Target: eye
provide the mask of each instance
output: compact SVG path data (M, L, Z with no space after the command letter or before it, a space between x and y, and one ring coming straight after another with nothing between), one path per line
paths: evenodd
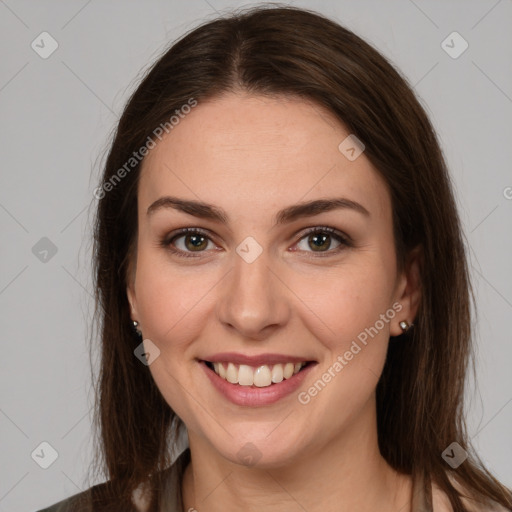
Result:
M209 242L213 243L207 234L207 232L197 228L184 228L161 241L161 245L180 257L198 257L194 253L198 253L205 252ZM181 242L176 243L181 239Z
M316 253L319 256L338 254L343 248L352 246L350 238L334 229L329 227L315 227L308 230L298 243L299 250ZM333 239L337 244L332 250Z
M330 227L314 227L307 230L296 245L300 251L316 253L315 256L328 256L336 254L343 250L343 248L353 246L351 238ZM200 253L206 252L209 243L215 246L210 237L207 231L197 228L183 228L171 234L160 242L160 245L180 257L200 257ZM333 240L337 243L336 247L332 249ZM308 251L308 247L312 249Z

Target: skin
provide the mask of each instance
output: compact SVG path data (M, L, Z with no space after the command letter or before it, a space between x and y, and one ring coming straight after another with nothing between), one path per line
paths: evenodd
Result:
M403 272L397 272L390 194L383 179L364 154L350 162L337 147L351 133L329 113L314 104L298 98L271 98L236 92L197 105L144 159L138 193L138 233L137 252L127 291L133 315L144 335L158 347L161 353L148 368L168 404L187 425L192 459L182 483L186 510L231 511L400 511L410 511L411 480L395 472L380 455L377 442L375 389L384 364L389 338L401 334L400 320L413 321L420 301L418 254L412 254ZM196 359L227 350L245 354L278 353L294 355L318 362L297 391L271 405L255 407L235 406L215 390ZM361 333L398 302L402 309L306 406L299 403L296 395L312 386ZM368 216L351 209L336 209L274 227L274 214L288 205L329 197L344 197L365 206ZM223 209L230 219L226 225L163 207L147 215L148 206L165 195L206 202ZM175 247L199 257L182 258L173 254L159 242L175 230L185 227L204 228L211 235L201 252L193 252L193 244L184 236L174 240ZM318 253L305 228L329 226L353 238L353 247L341 245L334 236ZM264 250L256 260L249 264L235 252L238 245L250 235ZM260 457L254 466L244 466L236 454L249 442L256 446Z

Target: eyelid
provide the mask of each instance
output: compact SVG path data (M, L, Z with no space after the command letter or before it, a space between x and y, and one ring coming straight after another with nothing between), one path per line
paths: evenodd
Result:
M353 241L351 237L345 233L337 229L327 226L317 225L319 226L314 226L298 232L296 236L301 235L299 240L303 238L307 234L318 232L324 232L335 235L341 239L345 243L348 245L353 245Z
M209 238L211 238L212 234L209 230L203 228L195 227L187 227L183 228L180 228L171 232L163 238L162 243L170 244L172 241L180 236L184 235L188 233L197 233Z

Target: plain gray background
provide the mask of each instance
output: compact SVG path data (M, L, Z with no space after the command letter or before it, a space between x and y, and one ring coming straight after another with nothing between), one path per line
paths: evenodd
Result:
M34 511L84 489L91 458L91 394L88 341L91 312L90 227L96 181L109 136L142 69L146 69L171 41L201 22L227 10L251 4L216 0L168 1L48 1L0 0L1 67L0 76L1 153L0 220L2 231L0 302L2 337L0 419L0 512ZM468 430L479 454L501 481L512 488L512 412L511 331L509 321L512 316L512 199L512 0L451 1L330 1L287 2L329 15L376 46L408 78L436 127L452 174L470 253L479 317L476 325L478 389L471 380L468 390ZM45 60L30 46L45 30L58 42L58 49ZM45 441L58 452L58 457L48 469L42 469L30 455ZM443 49L442 42L456 30L470 46L456 59ZM462 49L463 39L451 37L452 52Z

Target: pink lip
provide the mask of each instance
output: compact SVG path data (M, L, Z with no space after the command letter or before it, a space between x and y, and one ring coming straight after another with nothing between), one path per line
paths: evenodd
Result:
M310 358L302 358L294 356L282 354L262 354L251 356L246 355L233 352L226 352L224 353L219 353L201 358L205 361L214 362L231 362L238 365L243 364L255 367L262 365L268 365L292 362L293 363L312 361Z
M288 379L283 380L282 382L265 387L259 388L255 386L242 386L238 384L232 384L223 379L207 366L204 361L198 361L213 385L222 395L236 405L249 407L269 405L274 403L296 391L303 381L309 372L317 363L310 364ZM219 361L224 361L227 359L222 359ZM295 361L300 363L300 360Z

